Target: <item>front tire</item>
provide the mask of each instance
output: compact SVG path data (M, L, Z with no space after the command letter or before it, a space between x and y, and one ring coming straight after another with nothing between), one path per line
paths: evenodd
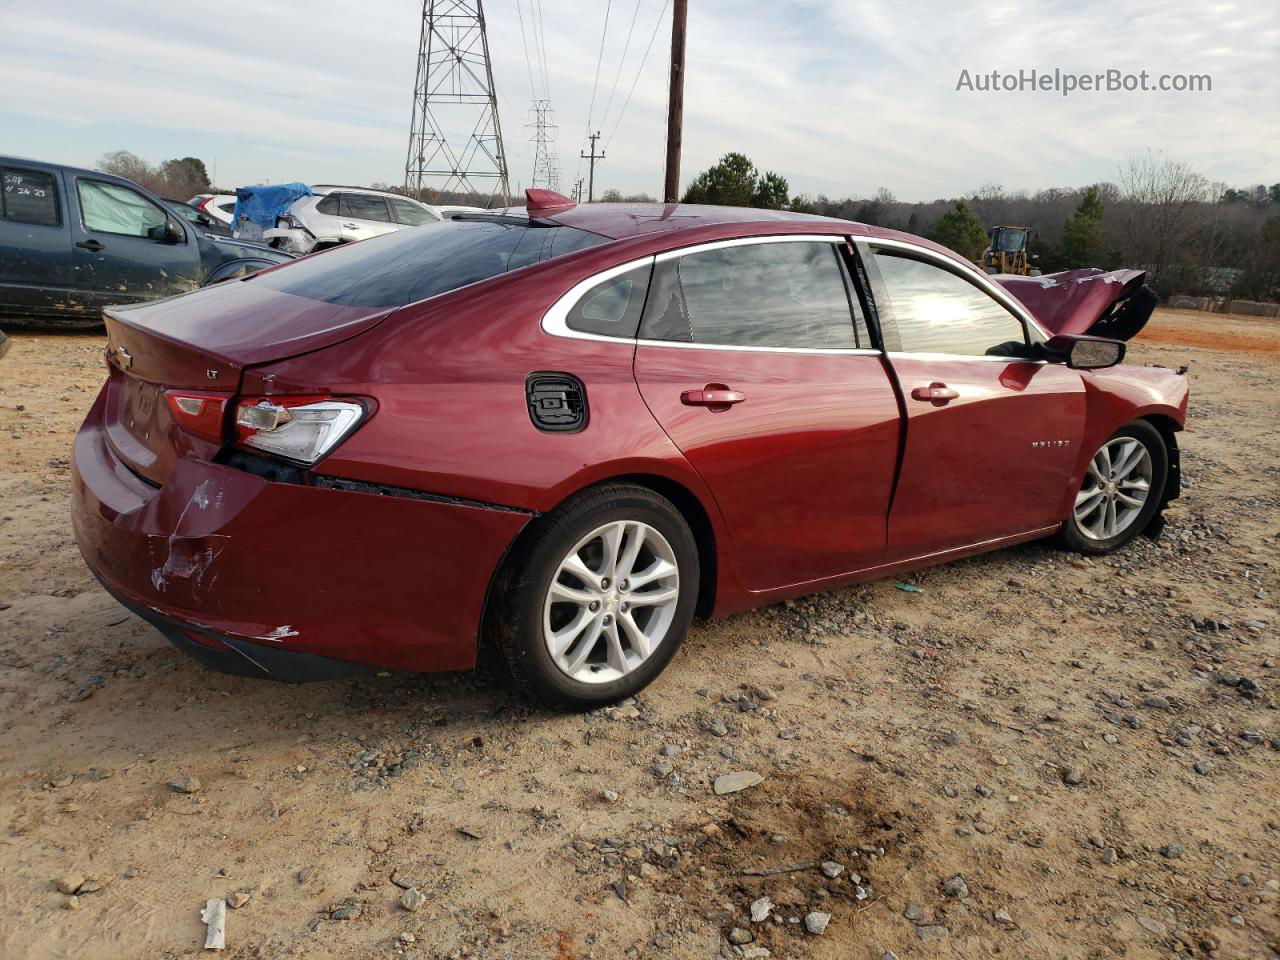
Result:
M490 626L515 684L543 703L559 709L586 710L614 703L642 690L666 667L685 637L693 615L699 588L698 550L693 535L676 506L654 491L636 485L610 484L577 495L540 520L532 536L516 551L490 613Z
M1145 529L1161 506L1168 475L1168 452L1161 434L1148 421L1138 420L1128 424L1109 437L1093 455L1074 501L1072 512L1061 529L1059 539L1065 547L1077 552L1097 555L1111 552L1126 544Z

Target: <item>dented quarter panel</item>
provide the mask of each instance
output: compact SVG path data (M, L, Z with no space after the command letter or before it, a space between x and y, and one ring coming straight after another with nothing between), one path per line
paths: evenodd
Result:
M178 460L160 489L143 482L118 461L101 435L105 397L99 397L76 440L73 481L73 527L85 559L109 588L128 603L234 639L396 669L419 671L462 669L474 665L480 617L489 578L530 514L269 482L251 474L195 459Z

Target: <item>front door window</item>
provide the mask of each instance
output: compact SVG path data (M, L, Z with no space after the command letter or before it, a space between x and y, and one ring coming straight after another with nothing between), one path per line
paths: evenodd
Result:
M132 189L117 184L83 179L77 182L77 187L84 227L88 231L158 240L164 239L167 216L159 207Z

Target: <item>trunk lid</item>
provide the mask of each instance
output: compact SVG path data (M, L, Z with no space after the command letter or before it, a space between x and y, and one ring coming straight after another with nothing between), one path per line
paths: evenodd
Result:
M1085 268L1034 277L1003 275L993 277L1023 303L1051 334L1093 335L1128 341L1139 332L1147 321L1157 301L1155 293L1144 284L1146 271L1127 269L1106 272L1096 268Z
M162 484L176 460L186 456L213 457L222 446L182 430L169 407L164 392L177 389L225 400L229 409L239 388L244 368L283 359L341 342L371 328L392 311L388 308L343 306L280 292L248 280L230 282L166 300L106 309L108 380L107 384L106 431L114 452L136 473L154 484Z

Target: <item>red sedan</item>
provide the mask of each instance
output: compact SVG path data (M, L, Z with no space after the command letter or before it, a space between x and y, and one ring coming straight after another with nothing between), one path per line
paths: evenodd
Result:
M475 214L353 245L169 300L106 311L108 378L75 441L74 531L87 562L109 591L203 663L225 670L293 681L339 676L363 668L428 671L470 668L483 639L498 644L517 683L547 703L585 709L640 691L672 659L695 614L715 616L1055 534L1071 549L1102 554L1160 526L1162 509L1179 491L1176 435L1186 418L1187 382L1177 371L1116 365L1155 303L1139 272L1085 270L1039 278L989 277L951 252L917 237L849 222L771 211L675 205L585 205L533 190L525 216Z

